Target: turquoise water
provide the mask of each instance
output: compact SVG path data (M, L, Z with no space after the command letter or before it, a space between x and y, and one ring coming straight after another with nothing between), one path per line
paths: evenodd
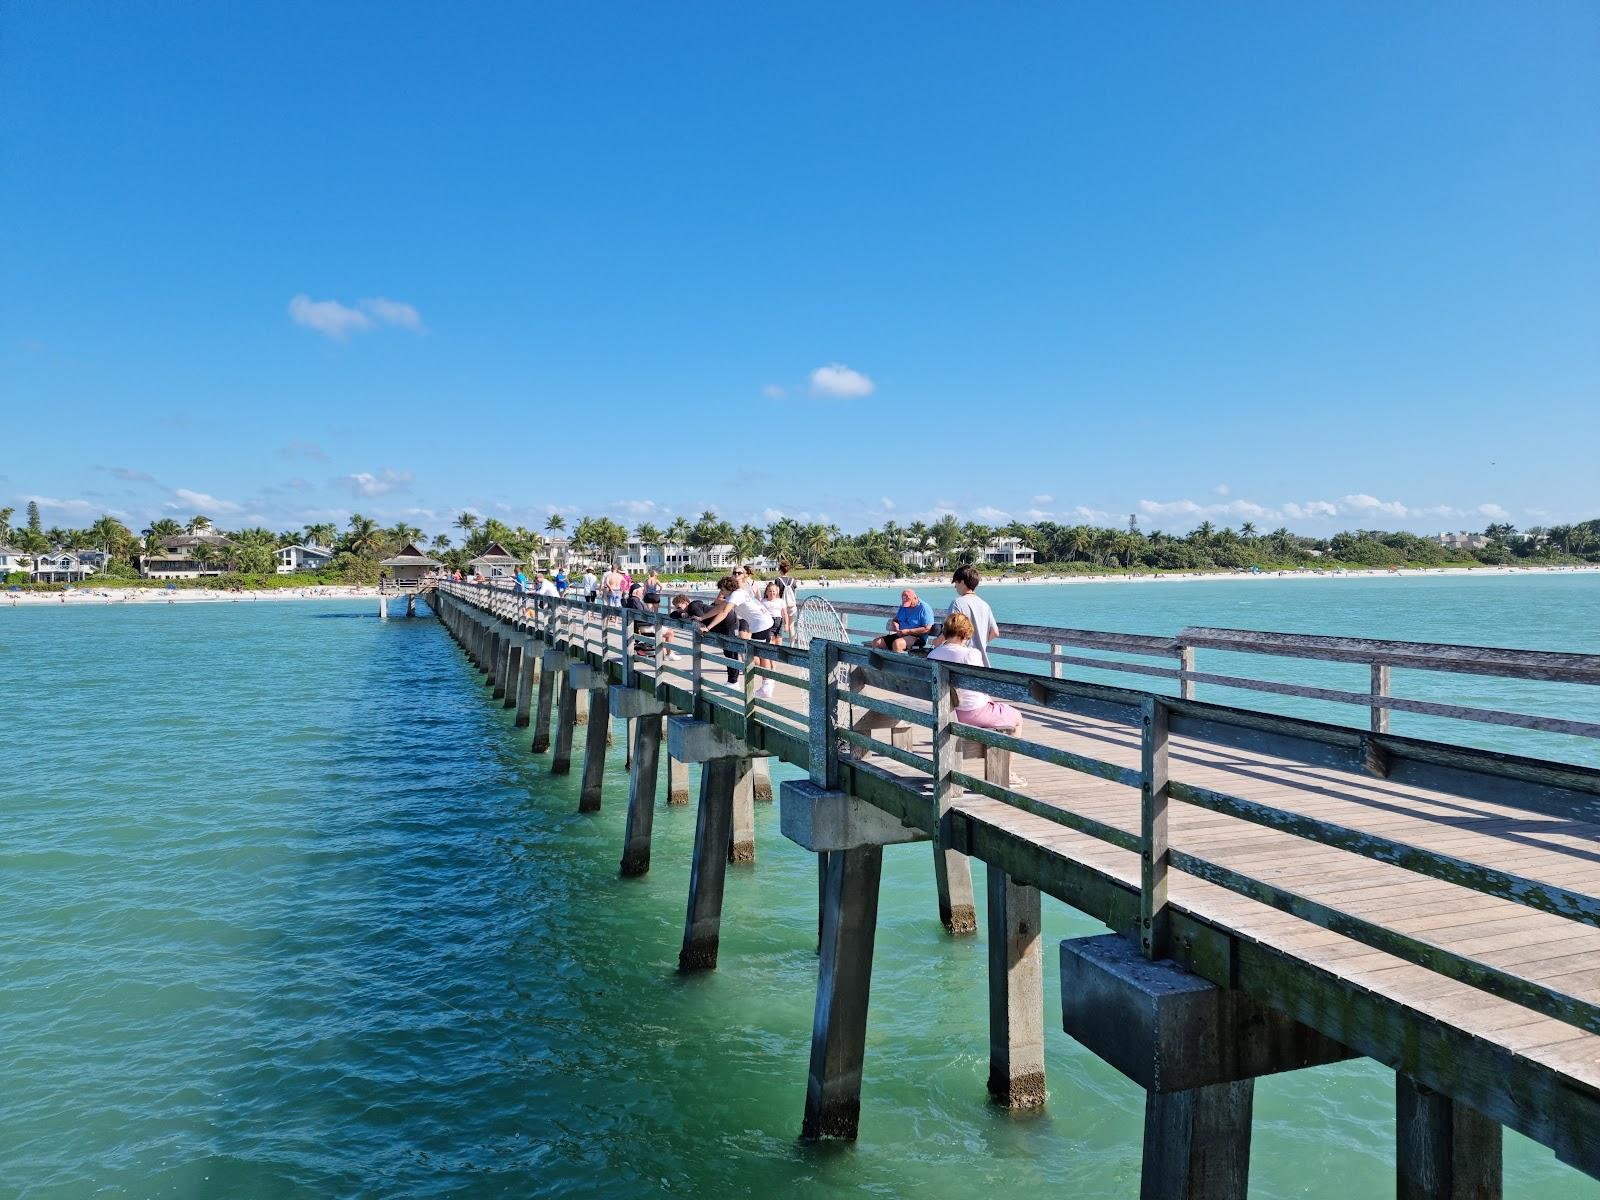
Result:
M653 871L640 881L616 877L626 780L618 747L600 815L577 815L577 777L554 780L434 620L377 620L365 601L0 611L0 663L9 682L0 889L0 1197L180 1197L782 1195L972 1196L1001 1189L1096 1197L1136 1196L1142 1093L1058 1032L1047 1039L1051 1100L1043 1113L1017 1119L986 1105L985 953L981 939L946 939L934 914L925 847L887 853L860 1142L812 1148L797 1143L814 985L814 864L777 834L775 805L758 811L758 866L730 871L720 969L698 978L676 976L694 809L658 809ZM1409 581L1371 601L1360 581L994 591L1001 617L1161 632L1198 622L1362 633L1387 608L1396 634L1599 650L1600 578ZM1392 1075L1356 1062L1259 1083L1252 1196L1347 1198L1392 1195ZM1508 1134L1508 1196L1600 1197L1600 1187ZM1097 927L1047 901L1049 942ZM1060 1014L1056 978L1046 970L1047 1013Z

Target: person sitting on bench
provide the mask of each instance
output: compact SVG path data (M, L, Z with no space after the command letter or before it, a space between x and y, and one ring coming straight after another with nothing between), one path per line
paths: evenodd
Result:
M895 616L889 623L888 632L871 643L873 648L904 652L909 649L920 650L925 647L927 636L934 631L933 615L928 605L920 599L914 590L909 588L902 591L901 604Z

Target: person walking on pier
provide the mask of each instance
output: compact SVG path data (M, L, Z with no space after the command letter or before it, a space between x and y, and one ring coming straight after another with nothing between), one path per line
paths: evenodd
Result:
M958 722L976 727L1014 733L1021 726L1021 712L1011 705L996 701L980 691L957 685L955 718ZM945 620L939 644L928 654L928 659L972 666L986 666L981 653L973 644L975 628L971 620L960 611L950 614Z
M589 603L593 603L597 600L598 586L598 580L592 567L585 567L585 572L582 578L582 586L585 598Z
M604 603L611 607L621 607L627 582L617 565L612 564L608 568L601 581Z
M973 649L981 656L980 666L991 666L987 644L1000 636L1000 629L996 623L990 605L975 594L982 577L971 564L958 567L953 574L952 581L957 594L948 611L948 615L960 614L967 618L972 627L971 641Z
M775 581L780 587L786 611L783 626L784 631L793 642L797 604L798 580L794 577L792 563L788 558L780 558L779 563L779 573Z

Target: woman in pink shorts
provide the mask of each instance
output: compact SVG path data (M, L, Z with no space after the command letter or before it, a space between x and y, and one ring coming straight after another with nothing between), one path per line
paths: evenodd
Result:
M958 722L976 727L1012 732L1020 728L1021 714L1015 707L992 699L983 693L964 687L956 687L957 706L954 715ZM981 653L970 644L975 628L964 613L953 612L945 619L940 642L927 656L931 659L980 667L984 665Z

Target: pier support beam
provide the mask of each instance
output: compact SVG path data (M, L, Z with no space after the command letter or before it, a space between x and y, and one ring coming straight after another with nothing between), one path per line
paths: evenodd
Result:
M887 813L846 794L827 791L808 780L784 781L780 790L780 825L785 836L818 854L821 870L821 924L818 981L802 1136L808 1139L857 1137L871 973L884 845L927 839L926 834L901 824Z
M989 1096L996 1104L1017 1109L1039 1107L1046 1099L1044 1064L1041 898L1037 888L1016 884L999 866L987 864L987 932L990 1044Z
M503 638L498 621L494 622L488 630L486 648L485 687L491 689L492 695L498 698L504 692L499 680Z
M1502 1131L1500 1125L1464 1104L1432 1090L1402 1072L1397 1072L1397 1200L1498 1200L1502 1195Z
M669 752L668 761L668 792L667 805L672 806L687 805L689 798L689 775L688 764L672 757Z
M679 971L711 969L717 965L722 903L732 830L735 795L749 770L750 752L742 740L711 724L688 717L673 717L668 720L669 751L675 759L701 763L700 792L685 930L679 960Z
M524 634L521 639L521 658L518 674L514 723L516 727L527 727L530 723L534 689L537 685L541 652L537 643L531 636Z
M538 683L537 704L533 724L531 748L532 753L543 753L550 749L550 723L557 682L561 682L561 674L567 660L565 654L556 650L545 650L541 657L541 669Z
M755 767L757 763L765 763L763 758L747 758L741 771L733 798L732 818L728 851L728 862L753 865L755 861L754 805L755 797Z
M960 936L976 933L977 928L975 902L970 861L966 855L949 847L943 835L933 843L936 891L940 920L950 934ZM958 758L959 769L966 773L987 778L988 773L983 758L984 747L958 738L955 748ZM940 800L942 819L954 796L948 792Z
M496 695L503 698L503 707L515 709L517 702L517 689L521 672L522 636L512 631L506 638L502 668L496 690Z
M768 758L756 758L753 763L751 775L754 801L758 803L771 803L774 799Z
M1111 935L1066 940L1061 943L1063 1022L1067 1032L1146 1089L1141 1200L1246 1200L1254 1081L1259 1076L1352 1058L1346 1047L1235 990L1218 987L1167 960L1145 960L1133 939Z
M387 620L387 597L380 594L378 598L378 613L381 620Z
M566 677L574 664L569 663L562 671L558 701L554 742L550 770L553 775L564 775L570 773L572 744L576 727L576 705L579 692L569 685Z
M605 677L599 670L585 664L574 664L568 671L568 685L588 707L592 718L586 729L584 764L580 791L579 812L593 812L601 809L605 760L610 729L610 699Z
M679 970L685 972L715 968L718 960L721 915L735 790L748 768L748 757L723 757L701 763L701 782L685 929L679 959Z
M618 685L610 689L610 702L613 713L625 719L633 731L629 769L629 798L619 874L625 877L639 876L649 872L654 808L660 770L660 754L667 705L646 692Z

